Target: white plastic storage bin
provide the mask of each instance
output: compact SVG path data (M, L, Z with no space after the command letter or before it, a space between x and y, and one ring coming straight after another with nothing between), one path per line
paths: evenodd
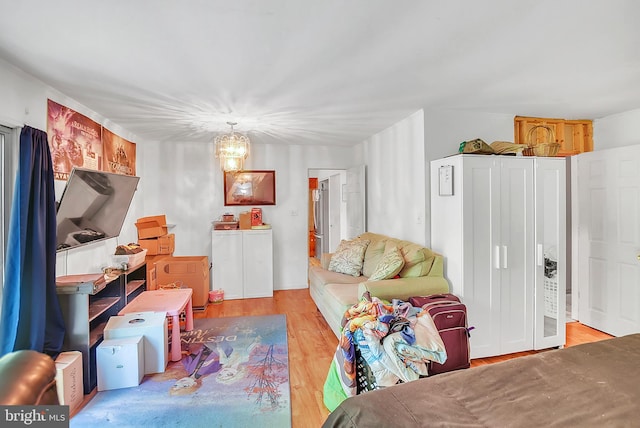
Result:
M109 319L104 330L104 336L105 340L115 339L136 336L144 336L144 374L160 373L164 372L168 363L168 339L167 320L165 312L140 312L136 313L126 314L122 316L114 316Z
M136 336L134 337L105 340L97 347L96 354L97 376L97 387L98 391L108 390L131 387L139 385L144 375L144 349L142 336Z

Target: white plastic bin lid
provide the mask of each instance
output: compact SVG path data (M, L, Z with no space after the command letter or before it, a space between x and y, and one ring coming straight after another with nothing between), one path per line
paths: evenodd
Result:
M105 327L105 330L110 329L135 328L156 325L161 325L165 322L166 314L165 312L140 312L136 313L132 313L119 316L114 316L110 317Z

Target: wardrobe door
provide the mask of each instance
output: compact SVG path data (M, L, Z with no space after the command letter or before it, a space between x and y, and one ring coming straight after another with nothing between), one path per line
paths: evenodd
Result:
M534 214L533 159L525 157L503 158L498 160L500 167L500 236L497 250L500 275L500 353L503 354L532 349L533 345L534 276Z
M494 157L471 155L463 156L462 181L463 214L462 219L463 225L462 262L464 289L461 297L467 308L469 325L475 328L471 332L470 342L472 359L500 354L501 309L500 304L500 279L501 271L499 262L500 212L500 169Z
M564 345L566 333L565 323L566 319L566 274L567 270L566 245L566 163L565 159L554 159L536 158L535 174L536 243L535 290L536 301L535 314L535 330L534 349L541 349Z

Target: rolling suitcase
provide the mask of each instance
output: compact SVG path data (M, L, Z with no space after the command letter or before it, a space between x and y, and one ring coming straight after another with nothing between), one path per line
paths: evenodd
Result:
M420 307L428 312L432 318L436 327L439 332L447 353L447 359L444 364L430 362L429 371L429 375L437 374L471 367L470 366L469 331L467 323L466 306L462 304L457 296L450 294L442 294L438 295L413 297L408 300L414 306Z

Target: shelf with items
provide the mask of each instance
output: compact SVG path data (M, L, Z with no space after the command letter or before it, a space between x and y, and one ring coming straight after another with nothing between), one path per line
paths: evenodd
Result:
M115 316L132 299L145 289L146 281L146 263L141 263L125 271L115 270L106 275L102 274L72 275L57 278L56 282L59 301L67 329L63 346L65 351L76 350L83 353L83 367L84 393L89 394L97 384L95 353L97 346L101 343L105 326L110 317Z

